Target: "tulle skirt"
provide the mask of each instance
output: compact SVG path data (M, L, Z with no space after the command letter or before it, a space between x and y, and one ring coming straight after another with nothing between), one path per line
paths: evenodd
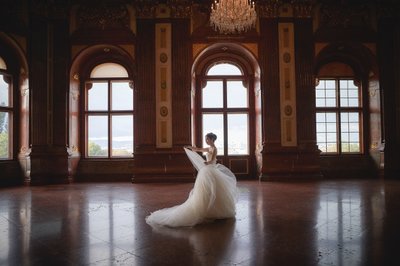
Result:
M201 168L198 172L194 186L185 202L180 205L155 211L146 217L146 222L151 225L160 226L178 227L183 226L193 226L210 220L217 219L231 218L235 216L235 209L237 194L236 177L228 168L220 164L212 164Z

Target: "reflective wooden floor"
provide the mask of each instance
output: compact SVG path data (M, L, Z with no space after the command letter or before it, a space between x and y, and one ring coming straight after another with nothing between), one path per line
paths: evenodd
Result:
M218 265L400 265L400 181L364 180L333 180L327 181L293 182L275 182L239 181L240 191L236 219L222 220L192 228L170 229L154 229L146 224L144 218L150 211L184 202L193 184L141 184L119 183L96 183L9 188L0 188L0 265Z

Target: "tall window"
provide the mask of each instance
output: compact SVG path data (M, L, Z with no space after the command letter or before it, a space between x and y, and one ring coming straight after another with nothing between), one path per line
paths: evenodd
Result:
M316 87L316 119L317 141L320 150L325 154L339 154L362 153L362 100L360 87L356 86L353 79L343 79L337 78L335 79L321 79Z
M233 64L229 63L221 63L211 66L207 72L205 79L206 83L201 93L201 109L200 107L202 126L202 136L209 132L217 133L218 139L216 143L219 155L249 155L249 92L245 85L245 78L240 68ZM205 140L203 140L203 147L206 147Z
M12 144L13 128L12 121L15 110L13 104L13 94L12 77L7 71L7 67L5 62L0 56L0 160L12 159L13 156L12 151Z
M91 158L107 157L105 158L128 157L133 157L133 148L134 138L133 134L134 116L134 103L133 82L129 80L129 76L125 68L120 65L112 63L105 63L97 66L91 71L90 79L85 82L85 108L86 144L86 157Z

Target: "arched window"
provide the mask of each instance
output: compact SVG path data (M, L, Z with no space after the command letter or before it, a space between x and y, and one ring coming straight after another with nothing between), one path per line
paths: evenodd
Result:
M221 43L211 45L203 50L196 58L193 64L192 71L192 102L191 110L192 126L192 142L199 147L206 147L205 136L210 131L217 135L216 145L218 149L217 158L220 163L225 165L232 170L238 178L254 178L261 167L260 153L262 146L262 133L260 75L260 70L257 60L252 53L243 46L233 43Z
M89 79L85 81L85 109L84 113L85 121L85 157L90 158L104 158L133 157L134 130L133 128L134 122L134 102L133 83L130 79L127 71L123 66L113 63L104 63L96 66L92 69Z
M206 73L205 82L206 84L201 92L201 106L202 136L209 132L214 132L218 137L217 146L219 155L249 155L249 92L245 85L245 78L241 69L237 66L231 63L220 62L211 66ZM206 146L204 138L203 140L203 147Z
M363 107L362 104L361 89L352 78L347 78L333 77L331 78L321 78L316 88L316 123L317 143L323 154L340 154L363 153L362 136Z
M13 91L12 76L7 70L7 66L5 61L0 57L0 160L7 160L13 158L13 137L13 123L12 123L15 112L13 101Z

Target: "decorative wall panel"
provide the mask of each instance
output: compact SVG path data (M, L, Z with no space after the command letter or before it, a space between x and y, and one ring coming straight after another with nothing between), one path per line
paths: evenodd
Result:
M155 54L156 54L155 60L156 70L155 74L156 86L156 112L157 116L156 120L157 126L157 139L156 144L157 148L168 148L172 147L172 134L171 101L171 58L171 24L167 23L158 23L155 28L156 34Z
M294 30L293 23L279 23L278 29L279 33L279 59L280 93L281 139L281 146L297 146L296 113L296 95L295 64L294 41Z

